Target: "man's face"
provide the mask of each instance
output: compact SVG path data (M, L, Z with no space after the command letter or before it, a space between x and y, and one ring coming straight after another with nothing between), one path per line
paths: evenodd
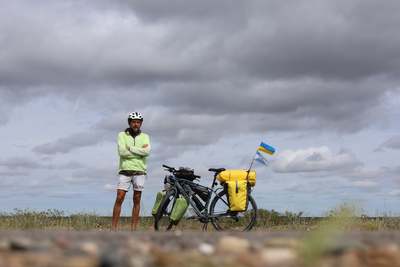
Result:
M131 129L135 132L139 131L142 123L141 120L135 119L133 120L131 120L129 124Z

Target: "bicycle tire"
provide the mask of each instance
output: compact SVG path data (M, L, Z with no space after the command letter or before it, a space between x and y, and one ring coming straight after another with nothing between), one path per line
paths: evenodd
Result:
M175 191L171 190L166 194L161 202L158 210L155 217L154 229L157 231L169 231L172 229L173 225L172 221L170 219L171 213L174 205L176 201L175 195Z
M222 214L220 215L226 214L226 216L220 217L215 217L211 218L212 224L217 231L228 231L239 232L250 231L256 223L258 212L257 206L255 201L251 195L248 195L248 209L243 212L231 212L228 202L228 193L224 190L217 194L212 201L210 205L210 215Z

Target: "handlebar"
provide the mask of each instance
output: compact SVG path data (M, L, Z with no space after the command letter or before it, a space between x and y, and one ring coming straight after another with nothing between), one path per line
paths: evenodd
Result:
M168 169L168 171L172 172L176 171L174 167L171 167L163 164L162 166Z

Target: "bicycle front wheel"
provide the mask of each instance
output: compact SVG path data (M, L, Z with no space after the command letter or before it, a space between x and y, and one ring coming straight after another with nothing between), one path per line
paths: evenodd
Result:
M215 196L211 203L210 208L210 215L212 215L211 221L216 230L221 231L250 231L255 224L258 212L257 211L257 206L255 201L251 195L248 195L248 209L243 212L235 212L230 210L228 199L228 193L224 190Z
M156 231L169 231L172 229L173 225L172 221L170 219L171 213L174 205L176 201L175 195L175 191L171 190L166 194L161 202L155 218L155 222L154 227Z

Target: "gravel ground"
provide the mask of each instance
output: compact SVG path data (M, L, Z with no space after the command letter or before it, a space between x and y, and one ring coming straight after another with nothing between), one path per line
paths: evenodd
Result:
M400 232L309 232L305 233L291 232L260 232L236 233L202 232L131 232L92 231L88 232L70 231L0 231L0 267L47 266L99 266L103 267L112 266L208 266L248 266L252 267L265 266L333 266L337 267L344 266L400 266Z

